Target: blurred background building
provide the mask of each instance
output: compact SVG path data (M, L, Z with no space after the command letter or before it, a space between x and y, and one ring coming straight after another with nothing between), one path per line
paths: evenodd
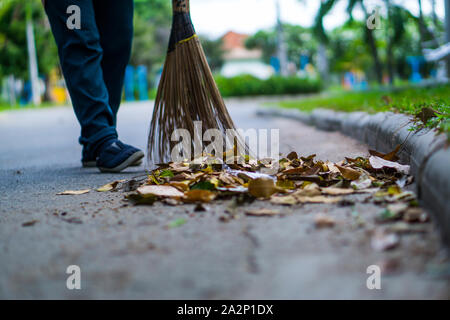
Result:
M249 35L242 34L231 31L228 31L221 39L224 52L223 56L224 64L220 72L224 77L232 77L244 74L248 74L262 79L266 79L273 75L275 71L273 67L263 62L262 57L262 49L248 49L245 45L246 41L249 37Z

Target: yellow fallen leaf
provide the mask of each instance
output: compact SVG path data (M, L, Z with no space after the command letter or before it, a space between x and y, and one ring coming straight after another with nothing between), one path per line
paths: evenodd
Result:
M115 189L119 183L125 182L127 180L119 180L112 182L105 185L97 189L96 191L101 192L105 192L110 191Z
M170 186L172 186L183 192L188 191L189 189L189 181L185 181L183 182L172 182L171 181Z
M188 191L184 194L185 196L184 201L187 202L204 202L206 203L211 201L215 199L216 194L208 190L195 189L197 190L192 190Z
M397 185L392 185L394 186L389 186L387 191L389 195L398 195L402 193L402 192L401 188Z
M69 190L62 192L56 194L58 195L80 195L85 194L90 192L90 189L86 189L84 190Z
M295 182L292 180L277 179L276 186L280 188L289 189L295 189Z
M220 183L220 181L216 178L214 177L209 180L207 181L209 182L213 185L215 186L213 187L218 187Z

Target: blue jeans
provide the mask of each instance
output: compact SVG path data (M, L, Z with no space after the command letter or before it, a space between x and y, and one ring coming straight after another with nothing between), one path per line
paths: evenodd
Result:
M79 141L83 146L83 155L90 157L95 157L97 150L102 143L118 137L116 129L116 117L121 101L125 70L130 58L133 34L133 0L46 0L45 8L57 46L62 70L77 118L81 126L81 135ZM80 8L81 29L68 29L67 22L72 13L67 13L68 7L75 4Z

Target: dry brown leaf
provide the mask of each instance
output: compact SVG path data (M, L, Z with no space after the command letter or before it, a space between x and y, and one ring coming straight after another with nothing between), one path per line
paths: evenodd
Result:
M270 200L271 203L281 205L294 205L298 203L298 199L291 195L287 196L272 196Z
M338 168L334 163L327 161L325 164L328 168L329 171L333 173L337 173L340 174L340 170Z
M282 172L283 174L290 175L303 174L308 168L303 167L300 167L296 168L288 169Z
M317 184L312 183L307 185L304 189L300 189L291 194L287 196L272 196L271 202L275 204L289 205L293 205L299 203L335 203L343 200L339 197L329 198L321 195L321 191Z
M329 228L334 227L335 223L335 222L334 218L324 214L317 214L315 217L314 221L316 229L317 228Z
M330 195L346 195L351 194L355 192L353 189L348 189L340 188L328 187L326 188L322 188L321 190L323 194Z
M342 198L340 197L334 197L316 196L301 196L295 198L301 203L320 203L329 204L336 203L342 201Z
M229 173L225 173L221 172L218 178L222 183L224 183L226 185L232 185L236 182L235 181L232 175L228 174Z
M317 162L313 167L309 168L304 172L303 171L303 175L307 176L311 176L316 175L323 169L322 163Z
M439 113L435 110L429 107L423 107L421 111L416 114L416 118L420 120L425 124L431 119L437 116Z
M397 155L401 147L401 145L398 145L392 152L385 154L378 152L374 150L369 150L369 154L373 156L375 156L385 159L383 160L394 161L398 161L399 159Z
M297 153L294 151L290 153L285 157L290 160L294 160L299 158Z
M379 188L368 188L366 189L362 189L358 190L360 189L353 191L356 193L369 193L373 194L379 191L381 189Z
M355 181L353 180L358 180L361 174L362 173L354 169L348 167L344 167L336 164L337 169L338 168L342 175L345 179Z
M169 163L170 170L178 173L183 172L189 171L190 170L189 166L184 164L185 163L171 163L170 165Z
M69 190L62 192L56 194L58 195L80 195L85 194L90 192L90 189L86 189L84 190Z
M138 194L147 196L148 195L152 195L158 197L180 198L184 198L184 193L180 191L176 188L172 186L151 185L147 185L145 186L139 187L137 190Z
M246 215L255 216L270 216L279 215L280 213L280 211L276 210L266 209L262 208L264 209L256 209L244 211Z
M296 191L292 194L295 197L310 197L322 195L319 187L315 184L311 184L309 185L303 189L300 189Z
M105 185L97 189L96 191L101 192L106 192L114 190L118 185L118 184L127 181L125 180L119 180L112 182Z
M207 203L215 199L216 194L208 190L204 190L198 189L196 190L191 190L186 192L184 201L187 202L202 202Z
M33 220L26 222L22 223L22 227L28 227L33 226L40 221L38 220Z

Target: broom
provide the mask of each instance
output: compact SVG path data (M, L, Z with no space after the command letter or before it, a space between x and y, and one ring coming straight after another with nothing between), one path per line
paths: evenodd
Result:
M208 129L217 129L224 134L227 129L234 129L235 127L222 98L213 77L202 47L193 27L190 15L189 0L172 0L173 10L173 21L168 51L157 93L148 139L148 153L149 163L156 164L169 162L171 158L171 151L178 142L171 141L172 133L177 129L186 129L190 134L192 147L195 137L195 121L202 121L202 135ZM243 146L240 138L234 138L233 143Z

